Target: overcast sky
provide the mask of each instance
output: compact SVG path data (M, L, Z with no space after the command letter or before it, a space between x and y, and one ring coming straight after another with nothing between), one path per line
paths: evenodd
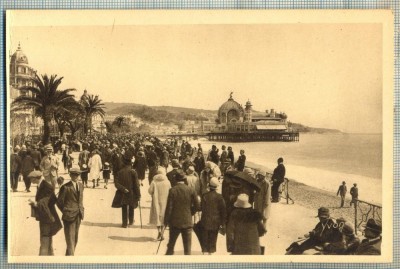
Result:
M231 91L235 100L244 105L247 100L251 101L255 110L262 111L273 108L286 113L290 121L314 127L336 128L346 132L378 133L382 131L382 29L380 24L302 24L194 25L115 25L103 26L75 26L11 27L10 48L11 54L15 51L19 42L32 67L40 74L55 74L65 77L60 88L76 88L79 97L85 88L92 94L98 94L103 101L128 102L149 105L167 105L217 110L221 104L227 100Z

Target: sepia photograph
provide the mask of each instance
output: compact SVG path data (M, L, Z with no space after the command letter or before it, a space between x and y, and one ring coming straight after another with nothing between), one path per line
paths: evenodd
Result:
M8 260L12 263L167 263L252 262L263 263L286 262L392 262L393 250L393 14L390 10L296 10L152 11L102 10L8 10L6 14L7 145Z

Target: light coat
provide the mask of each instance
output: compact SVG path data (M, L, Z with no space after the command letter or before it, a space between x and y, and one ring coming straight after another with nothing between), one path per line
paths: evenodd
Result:
M95 180L99 179L101 175L101 171L103 167L100 155L96 153L89 159L89 161L88 165L90 169L89 176L88 180Z
M164 222L165 211L167 203L169 191L171 187L171 185L166 175L160 174L154 176L153 180L150 185L148 191L152 198L152 202L150 212L150 216L149 223L158 226L162 226Z

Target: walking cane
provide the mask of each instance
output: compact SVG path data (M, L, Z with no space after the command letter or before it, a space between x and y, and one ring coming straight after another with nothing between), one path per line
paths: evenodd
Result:
M142 228L142 218L141 209L140 200L138 201L140 216L140 220L141 230Z
M166 226L164 226L161 232L161 238L163 238L163 234L166 228ZM156 253L157 256L161 243L163 240L160 240Z

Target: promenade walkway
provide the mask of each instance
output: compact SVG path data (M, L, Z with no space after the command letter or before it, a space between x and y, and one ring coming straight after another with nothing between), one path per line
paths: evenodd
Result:
M104 188L104 182L100 181L100 186L95 188L85 188L84 194L85 218L82 222L79 234L79 240L75 255L79 256L150 255L155 255L159 242L154 240L157 236L157 228L148 224L151 202L151 197L148 193L148 183L147 178L141 188L142 197L141 201L142 223L142 229L140 225L139 207L135 211L135 224L127 228L121 228L121 210L110 207L116 190L112 179L108 186L108 190ZM298 237L311 230L317 222L316 216L316 210L312 210L296 205L288 205L283 201L272 205L271 216L268 225L268 233L261 240L261 244L267 247L265 255L281 255L285 253L285 248ZM30 216L30 207L27 199L34 199L36 192L36 186L31 186L31 193L24 192L25 187L23 182L19 182L18 192L8 192L9 210L9 217L8 226L9 232L10 256L37 256L39 249L39 226L37 221ZM66 246L62 229L53 239L54 250L56 256L64 256ZM217 245L217 255L227 255L225 236L219 235ZM202 255L201 249L196 236L192 234L192 255ZM168 238L168 229L165 233L165 239L161 244L158 255L165 255ZM175 255L183 255L183 246L181 237L179 237L175 249ZM69 177L60 165L60 175L69 180ZM74 153L75 161L78 154Z

